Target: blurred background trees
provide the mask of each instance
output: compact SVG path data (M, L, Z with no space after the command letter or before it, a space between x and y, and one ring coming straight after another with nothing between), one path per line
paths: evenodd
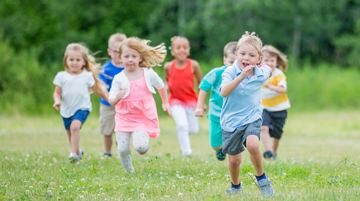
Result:
M230 41L237 41L245 31L253 31L258 34L265 44L271 44L278 48L290 57L291 64L289 68L301 68L306 63L315 66L319 63L335 64L341 68L360 68L359 54L360 50L360 0L320 0L316 1L308 0L297 1L287 0L185 0L123 0L119 1L101 0L65 0L61 1L45 0L38 1L30 0L0 0L0 111L5 111L12 105L16 104L18 110L39 111L39 105L51 105L53 88L52 80L57 72L63 70L62 61L65 47L68 43L77 42L85 43L94 52L98 52L97 57L102 58L102 63L107 60L106 50L108 37L115 32L121 32L129 36L135 36L152 40L152 44L156 45L163 42L168 46L172 36L177 35L186 36L191 41L191 57L211 66L202 68L204 73L208 72L214 63L221 66L221 58L224 45ZM168 55L167 60L173 59Z

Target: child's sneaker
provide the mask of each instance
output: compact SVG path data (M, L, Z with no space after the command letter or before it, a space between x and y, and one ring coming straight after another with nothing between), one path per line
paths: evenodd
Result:
M258 185L261 191L261 194L264 196L271 196L271 197L275 195L273 188L271 184L271 181L266 179L262 179L258 181Z
M274 157L274 156L271 150L268 150L263 153L263 157L266 159L270 159Z
M112 157L112 153L105 152L104 155L106 157Z
M79 150L79 156L78 156L80 160L82 160L84 155L84 151L80 149Z
M274 155L273 155L272 159L275 160L277 159L277 153Z
M230 195L240 194L242 190L241 184L239 188L234 188L232 185L230 189L226 189L226 193Z
M70 153L69 158L70 163L74 163L78 161L79 160L79 156L75 153Z
M141 155L145 154L148 150L148 148L145 152L139 153Z
M221 148L220 150L216 150L216 156L219 161L221 161L225 160L226 156L227 155L223 153Z

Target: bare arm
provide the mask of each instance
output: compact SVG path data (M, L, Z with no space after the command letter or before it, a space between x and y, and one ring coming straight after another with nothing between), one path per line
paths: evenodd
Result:
M267 80L264 84L264 86L270 89L271 90L275 91L275 92L283 94L286 93L287 89L285 87L281 86L273 85L268 83L268 82Z
M56 110L60 110L61 106L61 98L62 88L60 86L56 85L55 90L53 96L54 102L53 106Z
M95 95L96 94L100 97L104 99L107 103L108 101L109 94L108 91L104 89L105 88L99 86L95 83L93 87L90 88L94 91Z
M170 92L168 84L168 77L170 70L171 66L171 62L167 62L164 66L164 77L165 77L164 81L165 85L165 90L166 88L167 93L171 93Z
M166 87L161 88L163 89L158 89L160 96L162 100L162 106L163 110L168 112L169 116L172 117L172 115L169 103L167 94Z
M195 116L199 117L203 117L204 116L205 108L204 110L206 95L207 97L207 92L203 90L200 89L199 95L198 98L197 107L195 112Z
M195 77L196 77L197 83L198 88L200 84L202 79L202 74L200 68L200 67L197 61L193 60L192 61L192 65ZM200 89L199 90L200 92Z
M248 66L242 70L241 74L232 81L225 85L221 88L221 92L220 92L223 97L226 97L233 92L238 85L248 76L249 72L251 72L255 66L254 65L250 65Z

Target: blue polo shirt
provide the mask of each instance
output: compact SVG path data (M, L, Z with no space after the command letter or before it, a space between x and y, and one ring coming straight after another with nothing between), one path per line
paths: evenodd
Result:
M99 78L108 91L110 91L113 79L115 76L116 75L121 72L124 68L114 66L111 62L111 60L110 59L107 63L102 66L99 76ZM112 106L102 98L101 97L100 103L104 104L105 105Z
M226 97L224 99L223 105L220 117L220 121L222 129L229 132L233 132L237 127L251 123L257 120L262 118L261 116L263 111L261 101L261 88L263 84L270 76L271 68L264 65L260 67L255 66L254 71L254 75L250 78L246 77L234 90L233 92ZM236 59L233 65L225 69L224 73L222 75L222 82L219 90L225 85L232 81L241 74L242 71Z

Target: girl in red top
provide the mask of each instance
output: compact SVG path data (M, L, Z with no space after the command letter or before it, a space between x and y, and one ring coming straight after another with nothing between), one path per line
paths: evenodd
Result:
M176 36L171 39L171 53L175 58L174 60L165 64L164 68L165 80L165 84L169 93L170 93L169 100L172 114L176 124L178 137L183 156L190 156L192 153L190 142L189 133L197 133L199 130L198 120L195 113L197 102L197 95L195 91L195 83L194 79L196 76L197 86L198 86L202 78L200 67L197 61L187 58L190 54L190 45L187 38Z

